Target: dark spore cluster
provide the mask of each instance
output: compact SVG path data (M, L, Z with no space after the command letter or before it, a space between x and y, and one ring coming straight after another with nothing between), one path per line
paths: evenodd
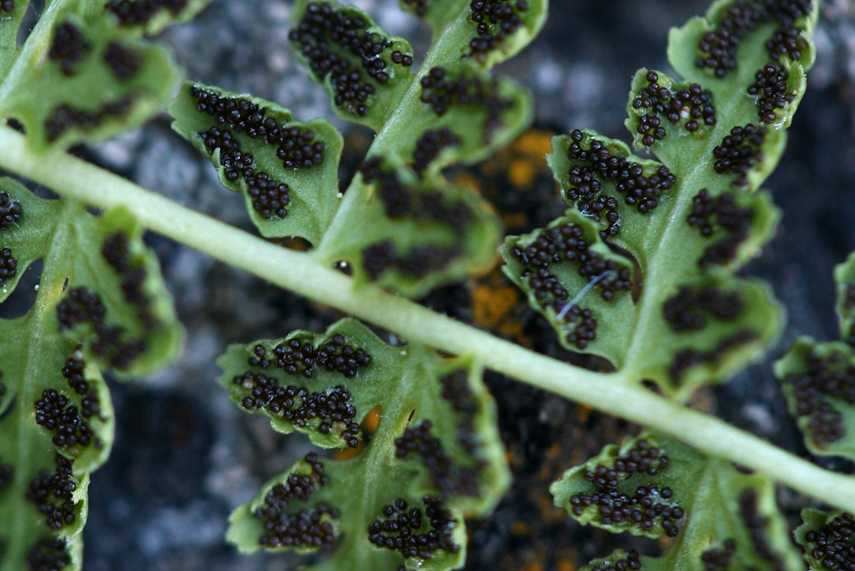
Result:
M366 247L362 252L363 266L370 280L375 281L387 270L395 269L405 276L420 279L433 272L443 270L454 260L462 255L463 251L459 246L443 246L430 244L413 246L407 253L399 254L392 242L387 240Z
M4 463L0 462L0 491L11 481L13 473L13 469L11 465Z
M57 306L57 317L60 331L65 331L88 323L94 330L97 337L90 342L90 349L97 355L105 359L116 369L126 369L147 350L148 344L145 338L129 339L125 328L121 326L112 326L105 323L107 309L102 300L101 296L84 286L69 289L67 294Z
M233 384L248 390L249 394L242 399L241 404L246 410L263 409L277 417L287 420L300 427L309 427L311 422L317 424L317 431L323 434L339 433L342 440L351 448L356 448L359 443L360 427L354 420L357 412L351 401L351 392L340 386L318 393L310 392L305 388L292 385L280 386L277 380L262 373L247 372L234 377Z
M35 422L55 434L51 439L55 446L62 448L78 446L84 447L94 444L98 448L103 447L103 442L97 438L89 423L81 417L76 406L70 403L69 399L53 389L45 389L42 394L42 398L35 402Z
M805 538L807 544L805 548L807 554L822 565L824 569L847 571L855 570L855 517L848 513L842 513L823 526L816 530L807 532Z
M470 388L468 372L464 369L457 369L442 376L438 379L443 388L441 394L442 398L449 402L454 410L459 413L469 416L474 416L478 411L480 407L477 398Z
M432 423L428 420L423 420L415 426L406 428L402 436L395 439L396 458L404 460L411 454L419 456L435 488L445 497L452 494L475 497L480 495L478 471L474 469L457 467L445 451L441 440L431 434Z
M590 249L590 244L585 238L582 228L572 223L566 223L560 226L544 230L532 244L524 248L516 246L511 249L511 255L525 267L520 278L528 278L528 284L534 291L535 297L544 308L550 307L567 323L579 323L566 336L567 342L584 350L596 337L597 320L593 318L591 311L570 303L570 293L560 282L557 276L550 271L549 266L565 262L578 264L578 274L586 278L597 287L603 300L610 301L621 292L630 291L631 285L629 269L620 266L613 260L607 259Z
M589 571L637 571L642 569L639 552L632 550L627 550L622 556L612 560L595 565Z
M457 425L456 438L461 447L474 459L476 470L483 468L487 462L477 455L482 444L481 440L475 428L475 418L481 408L477 397L471 389L469 382L469 373L463 369L457 369L440 377L439 381L443 388L441 394L442 398L450 403L454 411L462 415Z
M213 153L218 148L220 152L219 161L224 169L226 178L231 181L236 181L242 177L247 187L247 193L252 200L253 208L263 219L284 218L288 213L287 207L290 203L290 187L286 184L273 180L267 172L261 171L256 173L252 154L242 152L238 142L228 130L214 127L208 130L202 130L198 134L209 153Z
M525 0L471 0L470 5L470 18L476 25L477 36L470 41L469 46L470 50L464 57L471 57L480 62L486 61L487 54L501 46L505 39L519 30L524 24L521 15L529 10L529 3Z
M122 81L126 81L130 79L140 71L143 62L142 56L139 52L124 46L118 42L111 42L108 46L104 53L104 60L117 78Z
M132 96L127 96L122 99L105 103L95 110L90 110L72 106L67 104L59 104L45 121L46 138L50 142L56 141L67 129L74 128L87 132L99 127L104 121L109 120L120 119L126 116L132 108L133 100Z
M682 286L678 293L666 300L663 306L664 317L675 332L696 330L703 329L707 323L707 316L711 315L717 319L727 321L735 319L742 313L745 307L742 297L737 291L723 292L715 287L692 288L687 286Z
M718 363L728 352L757 340L758 336L754 330L743 329L719 341L715 346L705 351L689 348L681 350L676 354L669 368L669 375L673 383L681 383L686 370L701 365L713 365Z
M617 490L619 483L628 479L636 473L649 476L655 476L669 466L669 460L663 449L653 446L645 439L640 439L632 448L615 459L611 466L599 464L592 470L585 470L583 477L598 489L592 494L574 494L570 499L571 509L574 515L579 516L591 506L596 506L599 520L602 524L628 528L639 525L644 531L652 531L658 524L669 537L674 537L680 532L677 524L685 515L685 511L672 499L673 493L669 487L660 488L656 485L638 486L633 495L622 493Z
M783 562L773 550L767 535L768 518L761 515L759 509L757 492L751 488L747 488L741 493L738 500L740 517L748 530L750 539L757 555L771 563L771 567L779 571L783 571L785 567Z
M499 92L499 82L496 78L465 72L454 75L442 67L438 66L433 68L419 80L422 90L420 98L422 102L430 105L434 113L440 116L444 115L449 107L457 105L468 108L477 108L486 114L483 126L483 134L485 141L490 141L493 135L503 124L502 114L513 108L515 104L512 98L502 96Z
M365 116L369 111L368 99L377 91L372 81L385 85L390 79L388 67L390 62L409 68L413 63L412 54L405 54L397 50L388 56L384 54L393 44L389 39L375 32L369 32L370 21L364 17L355 15L349 16L327 3L310 3L298 25L289 32L289 39L309 62L310 67L317 78L322 81L328 76L335 91L334 103L350 114Z
M777 61L786 56L792 61L797 61L801 59L802 55L808 48L808 43L802 34L802 29L791 25L780 28L765 45L772 59Z
M704 90L700 85L695 83L684 89L674 92L659 84L659 75L653 71L649 71L646 76L648 84L635 98L632 105L634 109L647 109L654 113L642 116L636 130L642 137L642 144L649 147L657 141L665 138L668 134L662 125L662 116L675 125L684 120L683 127L690 132L698 132L702 125L711 126L716 125L716 110L712 102L713 96L711 90Z
M56 26L52 43L48 52L48 57L54 61L59 61L62 73L67 76L73 75L75 65L86 57L93 47L79 27L67 21Z
M71 557L68 551L65 539L42 537L37 540L27 553L26 559L31 571L60 571L71 564Z
M259 543L263 546L269 548L312 548L327 552L333 548L336 537L333 521L340 518L340 511L336 508L330 508L326 503L319 503L315 508L301 510L295 514L282 513L272 519L265 519L265 534L259 538Z
M197 102L196 107L199 112L214 116L215 126L197 133L209 154L219 149L219 160L227 180L234 182L243 179L255 211L264 219L283 218L289 213L287 207L290 203L290 187L285 183L275 180L269 173L257 169L252 154L242 151L239 143L232 131L245 134L252 139L261 138L268 144L276 146L276 154L286 170L310 169L323 163L326 147L314 131L296 126L286 127L271 117L266 117L266 110L248 99L223 97L198 86L191 86L189 92Z
M414 188L405 184L394 170L387 168L379 157L372 157L364 162L359 169L366 184L377 184L377 193L383 205L386 215L393 219L408 217L417 220L424 220L449 226L454 231L460 234L465 232L467 224L474 217L470 207L462 200L449 199L440 190L429 188Z
M687 219L689 225L698 228L704 237L711 237L718 228L724 232L724 236L705 249L704 253L698 260L698 264L701 268L727 264L735 259L740 245L748 239L752 222L756 213L752 207L740 207L736 201L736 194L726 192L714 198L707 189L702 189L693 199L693 205L692 210Z
M86 365L84 361L76 356L72 356L65 363L61 371L61 373L75 393L81 397L80 414L83 418L88 419L94 416L102 420L106 420L102 413L99 395L97 389L91 387L89 382L85 376L85 369Z
M720 145L714 148L713 153L715 159L714 168L719 174L731 173L737 175L731 186L745 186L749 184L748 174L751 169L765 159L765 154L760 150L768 131L766 127L749 124L743 127L738 125L732 129L729 135L724 137Z
M398 499L394 503L383 508L383 516L372 521L368 527L369 541L379 548L400 552L404 558L418 558L429 561L439 550L452 554L459 552L460 546L453 542L452 531L457 524L452 515L439 498L427 496L423 498L423 507L410 507L406 500Z
M635 206L639 213L645 214L654 210L658 205L661 196L675 184L676 178L663 164L652 174L645 176L642 166L613 153L601 142L595 139L585 140L584 134L579 130L573 130L570 135L571 143L568 150L568 158L581 163L580 168L588 167L601 181L611 181L615 183L617 192L624 196L624 201L627 205ZM610 208L606 216L610 226L604 231L605 236L615 236L619 230L619 217L615 217L611 212L618 213ZM593 207L593 201L585 201L577 205L582 212L592 211L597 212Z
M135 308L137 317L145 330L152 331L156 329L161 325L159 321L151 312L152 299L144 290L148 275L143 263L133 259L129 236L123 232L119 231L106 237L102 245L101 253L107 263L114 269L121 279L121 287L124 299Z
M17 275L17 259L14 257L10 248L6 247L0 249L0 287L4 286Z
M116 15L121 26L132 26L145 25L161 11L166 10L173 16L178 16L187 6L189 0L111 0L106 4L106 8Z
M413 155L412 169L421 176L445 148L462 145L462 140L447 127L443 127L435 130L426 130L418 140Z
M13 0L2 0L0 3L0 11L7 13L11 13L14 9L15 5Z
M262 546L273 548L283 546L316 546L325 550L331 548L333 536L331 528L320 529L327 523L320 523L320 517L327 512L336 520L339 516L337 511L318 506L315 514L308 513L289 515L287 509L292 500L307 501L318 488L328 485L330 479L324 474L325 468L316 453L310 453L304 458L305 466L310 472L289 475L286 481L273 487L264 500L263 505L254 511L254 517L263 519L265 532L258 540ZM301 522L316 526L314 530L306 530L309 536L304 538L302 533L296 533ZM316 539L322 539L320 544L315 543Z
M768 18L767 14L760 10L760 4L751 0L738 0L728 7L717 27L703 36L698 45L699 54L695 62L697 67L713 69L717 77L722 78L731 70L736 68L737 64L736 58L739 45L744 36L754 30L760 22Z
M309 453L304 459L306 467L310 469L310 474L290 474L285 483L275 485L265 498L264 505L255 511L256 517L275 518L287 509L290 502L296 499L305 501L309 499L318 486L322 487L328 485L329 479L324 473L325 469L317 454Z
M735 0L724 12L713 30L703 35L698 45L698 56L695 63L698 68L712 69L717 77L722 78L730 71L737 67L737 53L741 41L761 24L770 21L776 21L780 26L779 31L794 27L795 22L811 12L811 0Z
M271 366L282 369L290 375L301 374L307 378L313 377L316 371L316 365L330 372L336 372L347 378L354 378L361 369L371 364L371 356L362 348L348 342L343 334L338 333L315 348L310 341L303 342L295 338L278 345L270 352L260 343L254 347L248 361L250 366L266 369Z
M643 115L639 120L636 130L642 137L642 144L648 147L652 146L656 142L664 139L668 134L662 125L661 120L658 116Z
M23 216L23 209L20 203L5 192L0 191L0 231L6 230L19 223Z
M412 453L421 456L434 482L445 477L452 471L452 461L445 452L441 441L433 436L430 431L432 424L430 420L424 420L415 426L406 428L402 437L395 439L396 457L400 459L405 459ZM438 489L442 487L437 485Z
M191 96L197 101L196 107L198 111L214 117L214 121L222 133L218 135L214 132L213 137L231 135L228 129L245 134L252 139L261 138L268 144L277 146L276 156L283 162L283 167L287 170L310 169L323 163L326 145L313 130L296 126L286 126L278 123L274 118L266 116L267 110L245 98L234 98L224 97L197 86L191 86L189 91ZM231 175L229 180L236 180L237 176ZM243 174L247 177L252 175Z
M815 445L820 448L825 448L847 435L840 413L831 406L825 399L830 398L843 400L850 404L855 404L855 367L846 355L836 351L827 356L823 357L812 351L807 355L806 372L799 374L788 374L785 378L785 382L791 385L796 405L796 416L801 417L809 417L808 430Z
M706 571L727 571L730 569L729 564L736 551L736 546L735 542L732 538L728 538L723 541L721 548L710 547L701 553L701 559L703 566Z
M72 329L81 324L90 323L96 324L103 322L107 309L103 304L100 295L85 287L79 287L70 289L67 297L58 305L57 314L61 331Z
M38 511L45 515L48 527L55 531L73 523L76 519L75 509L77 504L74 503L72 495L77 488L77 484L72 475L73 460L67 459L57 453L55 458L56 464L56 470L53 474L43 470L32 480L26 494L26 498L36 504Z
M768 124L775 123L777 119L776 110L785 108L795 100L795 94L788 91L789 72L781 65L776 63L769 63L755 74L755 82L748 89L749 95L756 97L759 117L762 122Z

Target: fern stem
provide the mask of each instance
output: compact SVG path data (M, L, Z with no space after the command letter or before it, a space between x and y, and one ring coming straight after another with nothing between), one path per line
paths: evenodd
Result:
M63 152L39 156L27 151L24 137L8 127L0 127L0 166L67 196L104 209L122 206L130 210L145 227L284 288L384 327L410 340L420 342L454 354L474 354L486 367L531 385L671 435L705 453L752 468L796 490L855 514L855 479L823 469L724 422L661 397L625 380L620 374L598 374L531 351L429 310L408 300L369 286L354 291L350 278L313 260L306 254L284 249L205 215L193 211L104 170Z

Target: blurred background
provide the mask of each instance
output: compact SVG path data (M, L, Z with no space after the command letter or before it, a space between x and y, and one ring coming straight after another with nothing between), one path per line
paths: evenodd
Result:
M111 383L117 416L117 434L112 459L91 478L89 523L84 532L87 571L252 571L296 569L296 558L285 555L240 556L222 540L229 512L310 448L305 437L277 435L264 419L241 413L214 382L219 372L213 362L229 343L282 336L296 328L320 330L340 316L155 235L146 237L159 256L181 318L188 331L187 348L179 363L160 375L132 384ZM762 257L744 272L768 279L790 316L781 346L724 387L699 393L695 404L799 454L806 454L769 366L797 335L808 334L827 341L837 337L831 271L855 246L855 6L844 0L827 0L817 35L818 63L809 76L809 89L790 131L790 144L779 168L766 184L784 213L781 230ZM623 124L631 75L641 66L668 71L665 53L668 29L705 10L707 0L553 0L546 29L526 51L500 68L536 93L536 128L500 159L460 175L471 177L497 205L511 231L527 231L549 221L564 209L542 157L550 134L585 127L628 140ZM580 526L552 507L547 485L562 472L635 428L493 374L486 379L498 402L502 436L508 448L516 483L495 514L483 522L470 522L469 571L570 571L618 546L631 546L651 555L666 545L619 537ZM295 62L287 38L291 3L280 0L215 0L195 21L169 30L164 36L191 79L269 99L292 109L299 120L324 116L345 132L347 147L341 177L347 183L370 143L370 133L334 118L326 95ZM174 133L163 115L137 131L102 145L78 149L86 158L182 203L252 232L241 197L220 187L213 167ZM560 358L572 358L556 345L552 331L497 274L432 293L423 303ZM395 0L355 1L392 33L408 37L419 55L430 41L427 27L398 9ZM804 500L783 489L778 498L787 515L794 516ZM508 174L502 165L522 165L524 176ZM850 464L824 460L824 465L851 472Z

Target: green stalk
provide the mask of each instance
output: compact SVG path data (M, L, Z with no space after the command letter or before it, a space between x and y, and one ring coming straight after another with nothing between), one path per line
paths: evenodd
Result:
M284 288L384 327L406 338L452 353L475 355L486 367L531 385L671 435L709 455L729 460L764 474L800 492L855 514L855 478L825 470L717 419L661 397L630 382L620 374L598 374L530 351L427 309L411 301L370 286L354 289L350 278L331 268L325 267L306 254L284 249L212 218L202 215L66 153L36 156L27 150L24 137L8 127L0 127L0 166L67 196L104 209L122 206L130 210L145 227Z

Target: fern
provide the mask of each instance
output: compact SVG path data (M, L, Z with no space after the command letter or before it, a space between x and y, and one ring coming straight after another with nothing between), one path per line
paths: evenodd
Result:
M219 383L228 389L232 400L244 409L270 417L272 426L280 432L305 431L316 445L332 448L357 448L364 437L361 423L374 410L380 422L363 452L349 461L320 461L314 454L265 485L252 501L234 511L227 537L243 551L294 549L303 552L334 549L336 553L316 569L340 569L355 565L376 569L397 569L406 561L408 567L439 570L458 568L464 562L466 542L464 516L484 515L493 508L509 485L509 474L495 425L495 408L480 380L481 369L469 358L448 359L427 348L412 344L399 348L387 346L363 325L353 320L344 320L330 327L322 336L298 331L285 338L231 347L219 362L224 371ZM304 521L321 524L305 533L299 524Z
M803 524L795 530L795 539L804 550L804 559L812 571L827 568L841 567L851 563L852 530L853 518L851 514L838 511L828 512L812 508L806 508L801 515Z
M86 519L89 474L106 460L112 444L115 420L108 390L100 374L106 369L121 377L145 375L175 358L183 338L154 259L141 242L141 229L128 212L119 208L96 219L76 200L41 200L10 178L0 180L0 198L16 215L13 225L0 224L3 266L16 270L0 288L0 301L10 295L25 269L40 258L45 262L34 307L21 318L0 320L0 380L2 384L0 462L4 474L0 488L0 534L3 546L2 569L79 567L82 549L80 534Z
M575 520L616 532L624 531L653 538L677 537L664 557L659 558L639 557L637 553L616 552L606 559L593 561L585 570L616 566L618 561L638 561L643 569L667 569L698 570L739 568L766 569L800 569L799 556L789 540L786 522L775 505L773 484L766 477L743 474L729 463L705 457L674 439L651 433L645 433L619 446L609 445L596 457L566 473L551 489L559 506L565 507Z
M705 19L695 19L670 35L669 62L684 78L680 82L658 71L639 70L632 83L626 125L633 134L633 147L654 153L660 161L636 158L625 144L580 129L554 139L548 160L572 214L551 224L549 229L507 239L502 250L506 274L528 293L531 305L546 316L567 348L604 357L633 381L653 380L665 391L683 400L702 384L721 382L740 369L776 338L780 325L777 307L765 285L732 276L772 236L778 217L768 195L757 190L781 157L785 132L804 92L805 72L815 58L810 38L818 6L800 2L752 2L716 2ZM777 32L790 28L798 30L801 50L780 55L766 46ZM705 52L704 46L717 42L735 47L719 62ZM767 95L751 95L760 81L776 104L767 112ZM775 69L776 81L766 81L767 69ZM632 287L642 289L637 300L632 299ZM579 243L560 238L568 231ZM609 252L608 244L627 254Z
M439 172L444 165L481 160L519 134L531 122L531 103L527 94L508 78L487 76L483 71L523 46L543 24L546 6L538 2L519 12L520 26L490 58L460 58L477 32L461 1L443 8L456 19L434 21L441 33L418 71L413 70L413 51L406 41L390 36L357 8L328 2L299 2L296 8L290 40L315 79L324 84L333 99L333 110L343 118L366 125L378 134L360 171L339 200L336 167L341 148L340 138L328 124L316 121L304 128L293 122L290 112L251 97L191 84L171 108L175 129L202 148L222 170L233 158L251 153L250 178L239 172L229 186L246 185L247 205L263 236L302 236L317 247L311 255L325 265L348 262L358 283L373 282L418 298L440 284L456 281L491 260L499 239L498 223L489 205L469 189L450 184ZM271 156L287 155L287 128L315 134L325 150L315 165L287 165ZM256 177L262 173L276 183L277 191L257 188ZM224 143L207 134L214 128L237 144ZM324 169L328 174L321 178L311 169ZM265 209L272 200L281 208ZM292 186L295 201L289 210ZM289 202L281 206L283 194Z
M843 456L849 458L855 457L855 443L852 436L855 395L855 357L852 353L855 311L855 258L850 256L848 260L837 267L834 274L837 287L837 311L840 322L840 336L842 341L821 343L807 337L798 338L786 356L775 364L775 374L783 383L789 411L796 417L800 428L805 434L805 445L813 454Z
M377 133L358 174L343 189L338 178L343 137L326 121L298 117L275 103L191 81L178 85L179 71L168 52L145 38L204 9L205 0L53 0L19 50L16 39L26 8L17 0L0 20L0 117L17 120L25 134L0 126L0 166L61 193L60 200L41 199L13 179L0 179L0 302L12 292L25 268L41 258L44 268L35 305L26 316L0 324L0 569L80 569L89 476L109 455L115 420L101 370L123 379L147 374L175 359L183 338L154 259L141 242L143 228L153 230L284 287L393 331L407 340L388 344L355 318L345 318L322 333L302 332L230 347L220 359L221 384L237 407L266 418L278 433L303 432L316 447L339 450L333 460L310 452L232 513L227 539L242 551L331 552L312 569L447 570L464 565L467 517L487 516L511 484L493 404L480 378L485 367L647 426L644 433L570 470L551 489L558 504L580 523L653 538L676 538L661 559L619 549L586 569L799 569L799 562L772 494L775 480L848 512L808 512L797 536L814 568L837 556L824 537L849 528L855 502L851 477L831 473L681 404L700 386L724 382L775 341L783 319L767 285L735 275L775 232L779 215L761 184L777 165L813 59L818 2L806 0L718 0L707 14L670 33L669 61L680 78L643 68L633 79L627 110L634 148L583 129L554 138L549 160L568 210L545 228L500 242L500 224L490 205L471 188L445 178L446 167L480 162L520 134L532 120L532 99L520 85L490 69L520 51L542 28L548 7L544 1L401 0L402 8L424 19L435 34L430 50L420 59L406 40L390 35L361 10L328 0L296 2L289 39L311 76L328 90L335 114ZM211 160L224 187L241 194L252 222L264 238L300 237L309 243L309 252L291 251L206 218L60 151L78 142L105 139L150 117L179 89L168 109L176 131ZM499 247L507 276L522 288L568 350L599 356L610 373L594 372L544 357L429 311L409 300L489 268ZM776 369L816 453L851 455L848 391L852 354L848 346L801 340ZM852 260L838 270L842 338L851 341L852 317ZM639 385L653 380L664 397Z

